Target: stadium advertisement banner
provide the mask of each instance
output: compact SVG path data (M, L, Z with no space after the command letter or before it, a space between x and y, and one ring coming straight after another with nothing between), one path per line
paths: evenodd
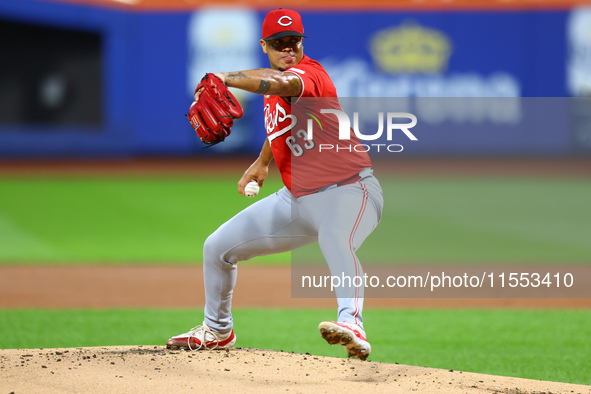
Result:
M567 95L565 80L565 60L567 55L565 35L567 14L544 12L472 13L432 13L340 14L333 20L326 14L306 15L307 29L306 51L323 64L333 79L341 96L350 97L403 97L408 96L431 97L561 97Z
M234 91L245 110L245 116L234 124L230 138L213 148L204 150L184 115L191 104L194 89L204 72L229 71L269 66L259 44L260 28L266 11L246 8L207 8L172 13L134 12L24 0L0 6L0 22L4 21L98 34L101 87L101 122L89 125L77 123L53 124L19 119L15 114L23 110L15 107L8 121L0 118L0 157L47 156L129 156L150 154L211 155L241 152L258 152L265 138L262 96ZM305 27L304 53L325 66L341 97L448 97L460 100L472 98L561 97L584 95L589 85L586 70L591 69L586 49L591 47L586 21L590 11L583 8L567 11L474 11L418 12L398 11L334 12L301 11ZM455 134L449 133L447 142L415 153L443 155L570 153L568 119L561 118L565 123L554 128L542 139L562 142L545 146L543 150L529 142L491 145L478 137L454 141ZM486 121L486 108L466 113L468 106L439 107L418 115L419 123L427 121L435 127L466 117L473 124ZM50 97L76 97L76 86L66 73L56 78L40 78L39 86L26 90ZM589 151L590 137L580 130L572 151ZM73 110L65 100L62 108L53 108L55 114L45 119L57 119ZM15 80L5 75L0 81L1 91ZM508 113L518 113L520 108L507 108ZM504 105L510 107L514 100L503 100Z

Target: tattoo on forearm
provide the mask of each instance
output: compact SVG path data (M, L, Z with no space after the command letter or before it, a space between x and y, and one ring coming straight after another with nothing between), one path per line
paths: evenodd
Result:
M231 81L245 79L251 79L243 73L241 72L237 72L235 73L229 73L227 77L227 80Z
M271 84L269 81L261 80L260 85L257 91L255 92L258 94L263 94L267 92L270 88Z

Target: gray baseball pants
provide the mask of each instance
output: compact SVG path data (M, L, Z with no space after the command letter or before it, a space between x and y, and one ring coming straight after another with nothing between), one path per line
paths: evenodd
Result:
M204 322L212 329L221 333L229 332L233 327L231 309L232 295L237 277L237 262L248 260L256 256L286 252L317 241L332 276L363 276L363 271L355 252L380 222L383 206L382 189L371 168L367 168L361 172L359 181L343 186L331 185L316 193L296 198L284 187L277 192L249 206L222 225L206 239L203 250L203 267L206 303L204 310ZM362 326L363 286L343 293L336 292L338 307L337 322L352 322Z

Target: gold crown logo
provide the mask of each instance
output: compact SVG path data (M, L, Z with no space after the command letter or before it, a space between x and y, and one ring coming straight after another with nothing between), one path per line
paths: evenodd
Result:
M386 73L426 73L431 74L444 72L447 68L448 59L451 53L451 43L448 37L441 32L412 23L406 23L399 27L389 28L378 32L371 38L370 50L375 62Z

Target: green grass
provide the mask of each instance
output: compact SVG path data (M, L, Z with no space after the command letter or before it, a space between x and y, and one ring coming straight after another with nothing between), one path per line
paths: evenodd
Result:
M591 211L588 207L591 196L591 182L578 179L539 179L533 178L511 179L412 179L402 180L390 179L383 182L385 200L384 227L379 227L368 241L371 250L377 250L387 256L394 250L396 259L403 261L420 262L591 262ZM389 245L388 249L375 247L380 244ZM382 256L377 256L372 260L380 260Z
M366 322L365 326L373 347L371 360L518 377L584 384L591 384L591 311L565 310L366 310L364 314ZM128 345L163 345L170 336L186 331L202 320L202 312L196 310L0 310L0 348L35 348ZM345 357L344 351L341 346L330 347L321 339L316 328L319 321L334 318L334 310L239 310L234 310L235 326L239 347L270 349L337 357Z
M68 178L0 179L0 262L11 263L105 263L110 264L163 262L186 263L201 262L203 242L216 228L253 201L237 194L235 178L173 178L168 179L122 178ZM269 187L262 188L261 197L278 190L279 185L268 181ZM280 256L278 260L288 262L289 258Z
M234 177L200 178L55 178L0 178L0 263L77 263L193 263L201 261L202 245L208 235L230 217L258 199L248 199L238 195ZM445 263L525 262L546 263L587 263L591 261L591 245L589 241L591 185L587 180L565 179L417 179L385 178L381 179L384 190L385 206L382 222L360 250L361 261ZM269 179L260 196L271 194L281 186L278 179ZM289 263L290 254L257 258L263 262ZM305 250L294 254L295 260L311 258L309 252Z

